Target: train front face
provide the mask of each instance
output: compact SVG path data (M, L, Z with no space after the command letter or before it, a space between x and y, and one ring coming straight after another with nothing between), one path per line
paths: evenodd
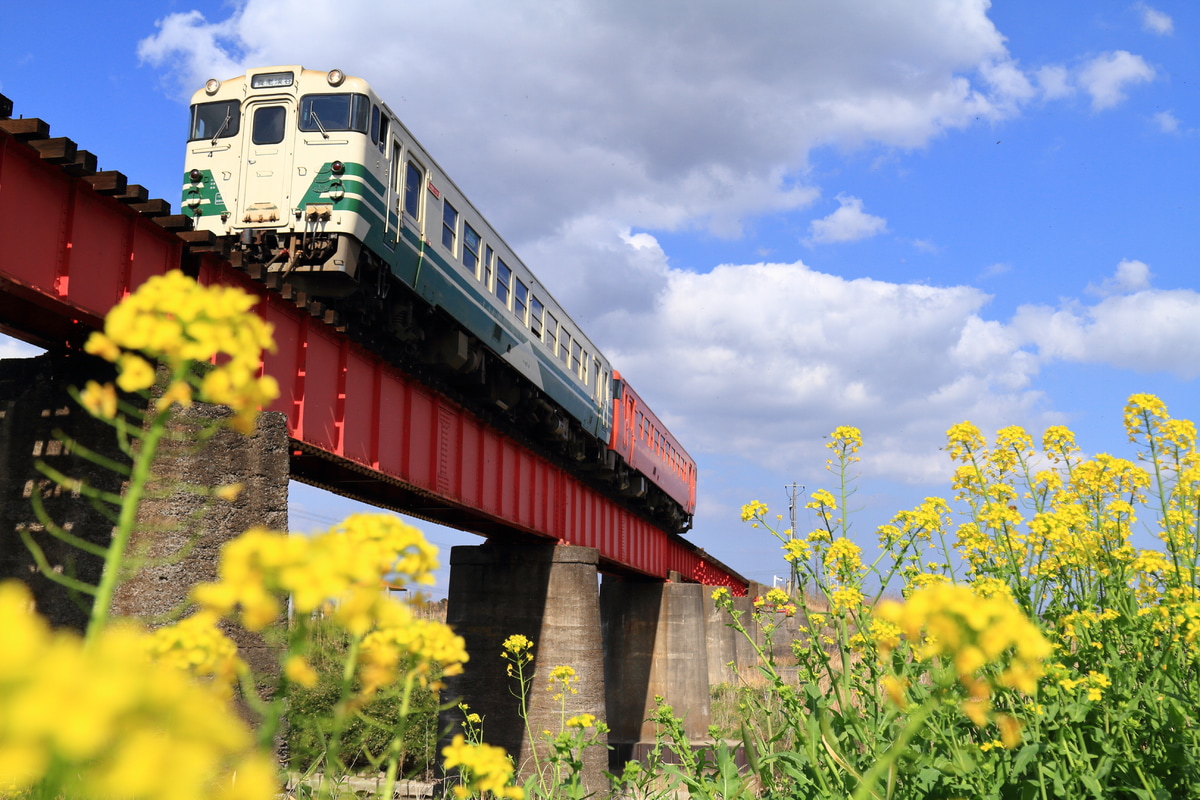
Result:
M370 234L371 220L360 211L380 201L371 196L372 178L379 169L380 104L364 81L334 70L327 73L292 66L264 68L224 82L213 79L193 95L183 188L182 211L195 219L195 227L228 238L247 263L263 263L278 271L326 274L331 294L342 284L351 291L361 244Z

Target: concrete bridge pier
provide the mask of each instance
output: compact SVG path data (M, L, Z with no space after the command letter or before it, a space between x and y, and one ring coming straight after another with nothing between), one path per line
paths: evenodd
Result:
M605 716L605 676L597 582L598 551L592 548L557 544L510 544L490 540L481 545L452 547L446 621L464 638L470 659L462 675L447 678L442 703L466 702L481 718L485 742L504 747L515 761L522 781L535 771L535 762L544 764L547 750L543 730L558 734L567 718L588 712L601 721ZM501 658L504 640L517 633L534 641L533 662L525 668L530 675L526 708L532 739L522 718L518 682L506 672L507 663ZM585 750L583 776L589 792L607 790L608 752L602 745ZM548 690L550 671L557 666L572 666L579 680L557 701L553 691L561 692L561 683ZM463 713L454 705L442 712L439 726L446 740L462 730Z
M711 719L710 706L709 632L721 635L721 631L706 624L705 599L713 587L677 582L657 583L606 576L601 585L601 602L607 648L605 656L606 678L610 687L607 710L613 764L619 766L629 760L641 760L653 745L658 731L652 719L656 709L656 698L660 696L682 722L685 735L692 744L706 740Z
M32 358L0 361L0 578L15 577L30 585L39 611L54 625L83 631L90 614L91 596L72 593L40 574L19 533L24 529L43 550L52 568L94 585L99 579L102 560L54 539L34 515L30 496L39 492L53 521L86 541L105 547L111 540L113 524L84 499L52 482L35 469L39 459L68 476L118 495L123 489L123 476L87 461L72 445L55 438L56 429L85 447L119 463L130 464L118 448L114 429L90 416L68 395L69 386L83 387L87 380L111 380L114 369L100 359L78 354L47 354ZM151 496L141 507L131 550L151 561L119 588L114 604L115 615L138 618L150 624L162 624L182 610L192 584L216 578L217 552L222 544L256 524L286 531L289 470L288 436L283 414L261 414L255 435L247 437L222 429L201 448L188 439L164 439L156 458ZM174 415L170 425L180 435L231 414L228 408L196 403ZM258 669L272 671L274 658L258 636L242 635L242 656ZM241 483L243 490L235 501L211 501L184 488L183 484L211 487Z

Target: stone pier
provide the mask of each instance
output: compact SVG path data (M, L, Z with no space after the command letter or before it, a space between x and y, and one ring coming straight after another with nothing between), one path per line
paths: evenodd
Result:
M50 520L84 541L105 547L111 539L113 523L79 495L57 485L35 468L38 460L69 477L116 495L122 493L123 476L82 456L84 448L127 467L131 460L120 451L113 428L89 415L69 396L68 387L83 387L88 380L112 380L112 366L91 356L46 354L35 358L0 361L0 578L16 577L31 585L39 611L55 625L83 630L90 612L90 596L70 592L37 572L32 555L20 536L24 530L42 550L53 569L95 586L103 560L53 538L35 515L30 501L35 491L42 497ZM247 438L224 428L200 447L187 434L230 413L225 407L196 404L175 414L170 426L181 438L164 438L155 462L153 490L141 508L131 551L149 559L147 566L120 587L114 603L115 615L137 617L150 624L161 623L182 609L191 585L215 578L218 549L225 542L256 524L286 531L289 458L286 424L282 414L262 414L255 434ZM184 484L208 487L242 484L243 490L235 501L211 500L187 490ZM242 642L244 656L257 668L266 664L259 642Z
M598 596L597 551L592 548L554 544L509 544L490 540L483 545L452 547L446 621L465 641L470 659L462 675L448 678L442 703L464 701L482 720L485 741L505 748L513 758L522 780L535 771L535 760L545 760L544 731L560 732L564 719L587 712L602 721L605 717L605 671ZM527 710L533 744L522 720L517 680L506 673L506 663L501 657L504 640L519 633L534 642ZM607 791L608 753L602 745L585 751L583 775L588 791ZM548 688L549 673L555 666L571 666L580 680L559 701ZM441 714L440 727L448 738L462 730L463 713L453 704Z
M710 722L710 682L704 597L712 588L690 583L638 581L605 576L600 589L606 641L606 681L610 687L607 709L613 764L619 765L630 759L640 759L655 743L656 727L652 720L658 696L673 709L674 715L682 720L685 735L694 743L707 739Z

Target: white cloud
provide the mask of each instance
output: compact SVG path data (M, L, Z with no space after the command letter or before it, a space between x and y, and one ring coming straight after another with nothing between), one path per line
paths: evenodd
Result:
M1189 290L1145 290L1109 296L1091 307L1069 302L1057 308L1037 305L1021 306L1011 324L1018 338L1035 346L1042 360L1054 359L1080 363L1101 364L1142 373L1166 372L1185 380L1200 378L1200 332L1194 323L1200 314L1200 293Z
M801 471L824 462L822 437L839 424L857 424L875 440L867 469L874 475L915 482L943 476L947 462L937 451L947 419L971 418L986 426L1015 418L1032 419L1041 395L1029 387L1038 359L1021 351L1007 327L978 316L989 296L971 287L935 287L864 279L848 280L813 270L803 264L722 265L707 275L671 270L653 306L624 320L623 332L612 332L610 354L642 394L656 406L673 410L672 427L693 449L755 459L774 468Z
M807 241L814 243L834 243L856 241L874 236L886 231L886 219L863 212L863 201L859 198L846 195L838 195L839 208L824 218L811 221L810 226L810 235Z
M1113 275L1107 278L1099 285L1089 284L1085 289L1089 294L1105 296L1117 294L1129 294L1150 288L1150 280L1151 274L1149 266L1142 261L1126 259L1119 262Z
M1173 19L1167 14L1157 10L1145 3L1139 2L1135 6L1141 17L1143 29L1151 33L1159 35L1169 35L1173 33L1174 29Z
M1035 79L1042 92L1043 97L1049 100L1065 98L1073 94L1075 90L1072 84L1067 68L1061 65L1048 65L1038 69L1034 74Z
M1154 114L1153 118L1160 131L1167 134L1174 134L1179 132L1181 127L1180 121L1172 111L1168 110Z
M1122 50L1103 54L1089 61L1080 71L1078 79L1080 84L1091 97L1093 110L1103 110L1119 104L1126 98L1125 92L1128 86L1153 80L1156 76L1156 72L1142 57Z

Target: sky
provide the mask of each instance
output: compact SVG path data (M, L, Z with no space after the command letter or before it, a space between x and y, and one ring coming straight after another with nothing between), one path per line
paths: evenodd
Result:
M852 535L869 549L876 527L928 495L949 495L945 430L968 419L986 434L1017 423L1038 437L1049 424L1070 425L1085 451L1134 457L1121 426L1121 408L1133 392L1157 393L1175 416L1196 420L1200 354L1200 294L1196 289L1200 111L1200 6L1187 2L908 0L713 1L709 0L510 0L504 3L257 0L87 3L49 3L85 35L63 39L42 5L19 4L5 13L13 31L0 62L0 92L14 100L16 115L35 116L177 207L190 95L210 77L231 78L250 67L295 64L363 76L665 422L699 464L699 506L690 540L748 578L768 583L787 572L776 541L740 522L740 506L757 499L787 516L788 487L828 488L826 437L840 424L860 427L864 441L851 504ZM293 484L292 528L303 532L334 521L351 505ZM474 536L421 524L441 546L478 543ZM0 338L0 358L31 350ZM815 522L802 508L796 521L802 534Z

